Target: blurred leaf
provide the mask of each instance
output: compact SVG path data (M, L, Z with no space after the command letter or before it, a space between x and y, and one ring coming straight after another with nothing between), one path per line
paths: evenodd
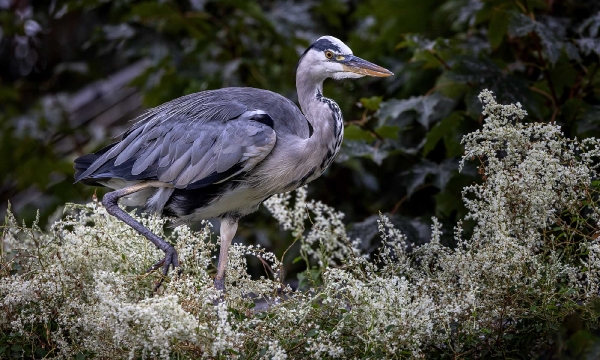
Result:
M458 172L458 161L455 159L446 159L439 164L430 161L425 159L420 159L422 160L418 163L409 171L402 173L407 189L408 196L411 196L417 188L425 184L428 175L432 175L432 184L439 189L443 191L453 173Z
M451 1L447 1L442 8L444 12L447 12L452 20L452 28L458 31L462 30L466 27L463 25L474 26L476 14L484 7L484 2L477 0L453 0Z
M376 164L381 165L383 160L389 155L388 151L380 149L379 147L373 146L369 144L364 141L344 141L342 144L341 152L340 156L338 160L343 161L349 157L363 157L368 158L373 160Z
M448 157L458 156L462 151L461 149L458 155L456 153L456 146L462 149L460 142L455 141L456 130L463 118L459 112L454 112L438 123L427 133L426 140L423 150L423 156L427 156L434 148L439 141L443 138L447 149Z
M399 127L395 126L384 125L376 128L376 133L380 136L385 139L398 139L399 131Z
M599 29L600 31L600 11L598 11L588 18L582 21L580 25L576 29L577 32L582 35L587 33L590 37L595 38L600 35Z
M584 111L580 103L576 103L572 102L570 107L566 108L569 110L575 112L574 117L579 118L575 123L578 136L584 136L595 130L597 131L600 120L600 105L590 106ZM583 113L582 117L576 116L580 113Z
M367 142L373 140L373 135L354 124L350 124L344 128L344 139L346 140L363 141Z
M534 114L537 113L535 101L532 102L531 93L522 79L511 74L506 74L493 62L489 59L479 59L468 56L457 57L455 66L448 73L448 77L456 82L463 83L470 85L465 99L468 112L474 114L480 113L481 107L477 95L481 90L486 88L493 91L500 103L522 103L527 110Z
M596 38L584 38L580 39L576 39L575 41L581 51L584 55L588 55L592 53L594 53L599 56L600 56L600 39Z
M374 97L366 98L362 98L360 99L360 103L368 110L374 111L378 110L382 101L383 97L381 96L372 96Z
M506 11L502 10L497 10L499 11L494 11L489 25L488 32L488 37L490 44L492 48L497 48L501 44L503 39L507 32L510 16Z
M434 122L448 115L455 103L452 99L445 97L438 93L435 93L429 96L425 96L413 97L409 99L401 100L393 99L382 103L380 109L377 114L380 126L382 126L391 120L393 125L393 120L397 118L402 114L408 112L413 112L417 114L416 119L418 123L427 128Z
M517 36L521 37L527 35L535 30L536 22L526 15L521 13L513 13L510 19L509 24L509 33L513 36Z
M553 30L544 24L538 21L536 21L524 14L519 13L514 15L510 18L509 29L509 33L513 36L523 37L533 32L539 37L541 45L552 65L556 63L560 54L560 50L565 46L562 40Z

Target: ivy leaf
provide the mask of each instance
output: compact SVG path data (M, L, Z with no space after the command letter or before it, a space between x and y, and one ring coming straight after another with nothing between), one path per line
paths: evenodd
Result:
M576 124L575 123L578 136L584 136L592 134L595 135L597 134L598 130L598 119L600 119L600 104L595 106L591 106L584 111L580 119L577 119ZM593 134L594 131L596 134Z
M564 45L560 39L546 26L538 22L536 28L535 32L540 38L542 47L543 47L552 65L555 65L558 60L560 53L560 49L564 47Z
M535 21L529 17L523 14L519 13L520 14L515 14L510 18L509 27L509 31L510 35L514 36L521 37L525 36L534 31L535 27Z
M426 141L423 150L423 156L425 156L434 149L438 142L443 138L447 151L449 157L460 155L461 150L462 148L459 142L455 141L456 130L463 119L462 115L458 112L454 112L435 125L426 135ZM456 155L456 145L459 149L459 153Z
M463 28L465 24L472 27L475 23L477 14L484 6L484 2L477 0L459 0L455 1L448 2L441 7L448 11L450 20L453 20L452 24L452 28L458 31Z
M409 48L413 50L413 55L410 62L419 62L423 68L438 68L441 66L440 61L436 58L435 54L442 52L450 47L450 40L443 38L437 38L433 40L428 39L420 34L407 34L404 38L405 40L397 45L397 48Z
M600 39L596 38L581 38L583 39L579 39L575 40L578 46L582 53L586 55L586 56L592 53L594 53L600 56Z
M398 136L399 130L398 126L384 125L385 126L381 126L376 129L376 133L383 138L388 139L398 139Z
M344 139L347 140L351 140L358 141L362 140L367 142L373 140L373 135L354 124L353 124L346 126L344 129Z
M573 60L579 62L581 62L581 57L577 48L578 47L574 44L570 42L566 42L565 45L565 51L569 60ZM600 50L600 41L598 44ZM583 50L582 48L582 52L584 52ZM599 54L600 56L600 53L596 53Z
M538 36L542 47L552 65L555 65L559 58L560 52L564 45L557 28L552 28L523 14L519 13L512 16L509 23L509 33L513 36L522 37L527 35L532 32Z
M433 123L447 116L455 105L452 99L445 97L439 93L435 93L429 96L412 97L408 99L399 100L395 99L382 103L377 115L379 119L379 125L383 126L389 118L393 120L407 113L411 113L416 114L415 120L427 129Z
M425 184L428 175L433 175L432 184L443 192L447 183L452 176L452 174L458 171L458 161L455 159L446 159L439 164L433 162L425 159L423 159L418 163L409 171L402 173L405 178L408 196L412 195L418 187Z
M343 141L341 151L336 161L341 162L345 161L352 157L360 157L369 158L373 160L376 164L381 165L383 161L390 153L380 147L373 146L362 140L357 141Z
M505 35L506 35L510 18L508 13L505 11L495 11L492 16L488 30L488 37L490 44L492 48L496 48L500 46Z
M587 30L587 32L591 38L595 38L598 36L600 28L600 11L583 21L579 27L575 30L582 36Z
M366 98L362 98L360 99L360 103L365 109L369 110L374 111L378 110L383 98L384 97L378 96L372 96L374 97Z
M531 97L531 92L528 90L527 85L522 79L510 74L505 74L494 62L489 59L479 59L474 57L464 56L457 59L456 63L448 74L448 78L460 83L469 84L470 89L467 92L465 99L469 113L479 113L481 110L481 106L477 96L482 89L486 88L494 92L499 102L504 103L514 103L521 102L531 114L536 114L540 113Z
M451 159L446 159L441 162L443 163L438 164L436 172L434 174L433 183L436 187L442 191L444 191L450 179L454 173L458 173L458 168L459 162L453 158L449 158Z

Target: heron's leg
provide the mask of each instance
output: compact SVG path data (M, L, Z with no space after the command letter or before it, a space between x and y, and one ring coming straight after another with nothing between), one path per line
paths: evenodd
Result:
M118 200L123 197L149 187L161 187L166 185L161 182L150 181L134 185L107 193L103 197L102 202L108 213L116 217L131 227L149 240L159 249L165 252L165 258L161 260L151 267L149 271L159 268L161 265L163 268L162 274L166 276L171 265L174 268L179 267L178 255L173 246L153 233L132 217L118 206ZM155 289L160 286L160 282Z
M225 291L225 275L227 266L228 258L228 250L234 236L237 230L238 224L238 219L226 218L221 219L220 232L221 245L220 249L218 267L216 276L214 280L214 285L217 290Z

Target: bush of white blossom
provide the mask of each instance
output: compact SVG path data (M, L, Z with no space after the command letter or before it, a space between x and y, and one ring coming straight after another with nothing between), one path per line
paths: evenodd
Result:
M226 294L222 303L212 285L216 246L209 222L197 233L182 225L166 236L178 249L184 271L165 280L157 294L151 292L159 274L144 272L161 254L147 240L109 214L97 201L84 206L72 205L68 213L47 231L19 224L9 212L3 231L0 276L0 357L19 356L70 358L332 358L393 358L430 356L477 357L492 355L508 356L520 341L529 341L528 350L544 349L546 335L567 316L576 312L591 326L597 325L600 276L600 246L597 228L599 212L595 170L600 148L595 138L582 141L566 139L556 124L523 123L526 113L519 104L499 105L488 90L480 94L486 118L483 128L464 137L465 154L461 162L478 161L482 182L464 188L463 198L475 225L471 235L465 237L460 222L455 229L455 249L441 245L441 225L433 218L431 242L416 247L381 214L378 227L382 245L373 257L359 251L360 239L349 239L340 213L318 201L306 200L306 189L273 197L264 203L283 228L292 232L307 263L321 268L321 281L309 291L294 291L281 280L281 260L262 248L237 244L231 248ZM257 281L250 278L246 266L247 256L260 257L272 271ZM164 219L131 213L158 235L163 236ZM257 298L269 302L267 310L254 310Z

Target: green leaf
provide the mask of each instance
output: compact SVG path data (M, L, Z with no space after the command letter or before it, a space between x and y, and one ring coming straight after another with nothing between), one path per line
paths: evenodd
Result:
M531 91L527 89L528 85L523 79L511 74L506 74L489 58L478 58L470 56L457 57L456 62L451 71L447 74L448 78L460 83L469 84L469 89L465 97L468 113L477 114L481 113L481 105L477 96L482 88L486 88L493 91L499 103L519 103L523 104L525 108L533 114L536 114L535 101L531 100Z
M510 19L509 24L509 33L513 36L521 37L525 36L534 31L535 27L535 21L528 16L522 13L518 13L513 15Z
M448 149L448 145L453 146L452 142L456 143L451 136L455 134L455 130L463 119L463 116L458 112L454 112L438 123L427 133L426 137L426 141L423 148L423 156L427 156L435 147L440 140L448 138L448 141L445 140L446 146ZM462 149L459 142L458 146ZM453 154L455 149L453 148Z
M509 33L514 36L523 37L533 32L539 37L541 45L549 60L552 65L556 64L560 54L560 50L565 46L560 36L555 29L553 29L538 21L532 19L524 14L519 13L514 15L510 18L509 25Z
M488 37L490 44L492 48L496 48L500 46L504 37L507 33L510 16L505 10L494 11L493 13L488 30Z
M553 68L549 71L551 76L555 91L558 98L562 97L565 88L568 90L575 83L578 73L569 62L561 60L558 65Z
M368 142L374 139L373 135L354 124L352 124L345 127L344 132L344 136L345 140L363 141Z
M446 159L439 164L430 161L422 158L413 168L401 174L405 176L404 180L406 184L408 196L411 196L418 187L424 184L428 175L432 175L432 184L439 189L443 191L452 174L458 170L458 161L455 159Z
M398 126L385 125L380 127L376 128L376 133L383 138L390 139L398 139L399 130Z
M378 96L373 96L369 98L361 98L360 101L364 108L374 111L378 110L383 98L384 97Z
M535 32L540 38L542 46L552 65L555 65L558 60L560 53L560 49L564 47L564 45L560 38L548 27L538 22L536 28Z
M370 145L364 141L345 141L342 143L342 147L340 155L338 158L339 161L343 161L353 157L362 157L369 158L379 165L381 165L384 159L389 155L388 151L375 146Z
M461 197L460 193L455 193L448 189L447 191L441 192L433 196L435 200L436 208L436 216L441 217L449 217L453 212L461 209Z
M430 124L443 118L448 115L454 106L454 100L437 93L427 96L420 96L402 100L394 99L382 103L377 115L379 119L379 126L383 126L389 119L393 120L405 113L412 112L417 114L416 121L426 128L429 128Z
M576 39L575 41L582 53L586 55L586 56L592 53L594 53L599 56L600 56L600 39L598 38L584 38L580 39Z

